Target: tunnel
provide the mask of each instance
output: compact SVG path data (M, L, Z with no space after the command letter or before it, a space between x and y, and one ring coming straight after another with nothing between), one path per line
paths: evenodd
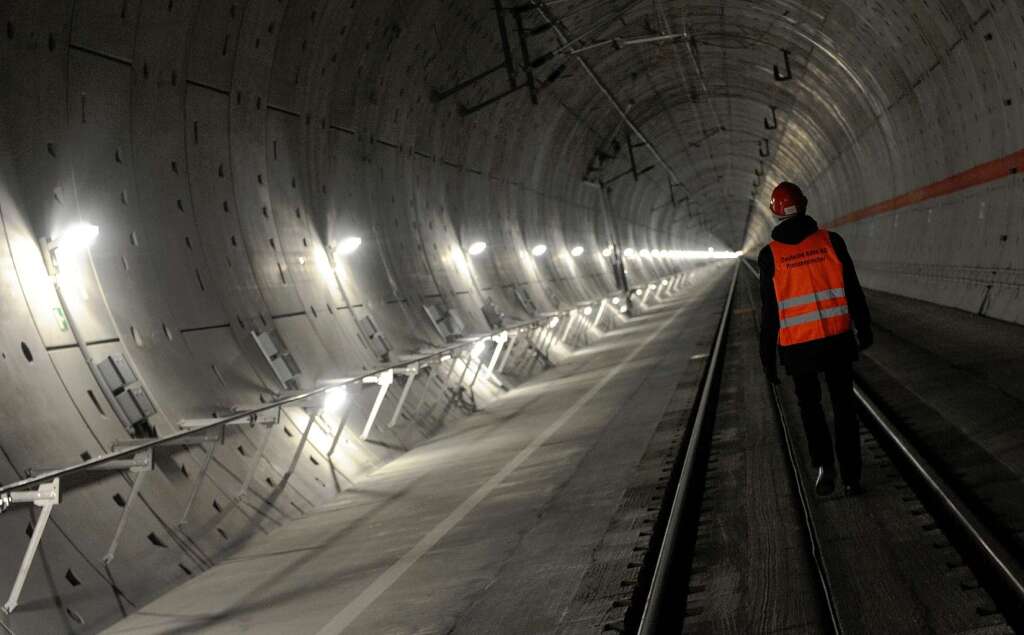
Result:
M5 0L0 3L0 417L0 630L10 633L247 633L1010 632L1024 627L1024 435L1021 174L1024 163L1024 4L1014 0L698 0ZM853 363L855 439L864 457L864 495L817 497L806 403L762 364L758 339L767 318L762 247L778 244L772 194L781 182L797 183L822 236L840 235L864 292L875 333ZM825 391L838 442L842 405Z

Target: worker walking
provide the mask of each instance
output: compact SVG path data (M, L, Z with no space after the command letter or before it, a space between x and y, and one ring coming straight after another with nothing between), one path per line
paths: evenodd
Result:
M772 241L761 250L758 257L762 311L760 351L765 372L772 383L779 384L776 366L776 347L781 363L793 380L813 465L818 469L814 492L821 496L831 494L835 486L835 455L847 496L861 493L861 447L853 393L852 363L873 341L869 310L846 245L838 234L820 229L814 219L806 214L807 199L797 185L784 181L773 190L770 203L771 212L779 223L772 233ZM835 454L821 402L821 373L828 387L834 414Z

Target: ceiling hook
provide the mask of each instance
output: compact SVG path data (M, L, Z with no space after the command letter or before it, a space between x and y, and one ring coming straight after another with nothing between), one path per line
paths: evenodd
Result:
M781 73L777 65L773 65L774 77L776 81L786 81L792 78L792 74L790 65L789 54L790 52L786 49L781 49L784 58L785 74Z

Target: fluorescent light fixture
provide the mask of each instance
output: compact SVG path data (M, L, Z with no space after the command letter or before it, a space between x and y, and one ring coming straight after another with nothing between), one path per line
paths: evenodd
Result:
M743 253L738 251L734 252L730 251L716 251L709 249L708 251L690 250L685 250L681 252L682 259L695 260L722 259L735 259L740 257Z
M611 301L613 305L617 305L620 304L621 300L622 299L617 296L611 299Z
M640 257L647 258L651 257L651 253L649 249L645 248L644 248L639 251L639 253Z
M71 225L66 228L53 239L54 248L65 254L82 251L90 247L95 241L99 233L99 227L93 224L83 222L79 222Z
M576 257L582 256L585 251L583 247L579 245L575 245L570 251L571 256Z
M593 311L592 307L588 306L584 307L583 312L584 316L590 316L593 312Z
M347 400L347 390L343 387L334 387L325 391L325 395L323 408L326 414L335 415L339 413Z
M485 251L487 247L486 243L482 241L476 241L469 246L468 251L469 255L474 256L479 255Z
M531 250L531 254L536 257L544 255L547 251L547 246L543 244L536 244Z
M348 255L354 253L360 246L362 242L361 238L357 236L348 236L339 241L334 251L335 255Z
M602 250L601 254L605 257L611 257L613 253L613 248L609 246Z
M630 247L628 247L623 250L623 255L628 258L633 258L636 254L636 253L634 249Z
M560 318L557 316L555 316L549 321L548 326L550 328L554 328L559 324Z

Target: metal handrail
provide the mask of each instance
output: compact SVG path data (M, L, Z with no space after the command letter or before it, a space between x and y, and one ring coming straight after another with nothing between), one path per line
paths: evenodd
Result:
M341 386L360 383L365 379L388 371L423 363L466 348L470 348L479 341L489 339L502 333L532 327L553 317L568 314L573 310L566 310L547 314L542 317L499 329L435 351L425 355L384 366L354 377L348 378L295 395L268 403L262 406L226 417L205 425L177 432L168 436L154 439L96 457L71 466L50 471L4 485L0 489L0 495L41 485L48 482L93 469L108 462L130 458L142 452L193 436L200 436L206 432L220 428L228 424L251 418L264 412L299 402ZM601 298L602 303L608 298Z

